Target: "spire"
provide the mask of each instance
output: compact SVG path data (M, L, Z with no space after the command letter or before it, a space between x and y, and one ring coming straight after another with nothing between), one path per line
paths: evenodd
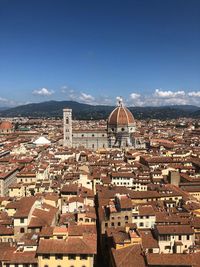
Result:
M120 96L121 97L117 97L118 103L119 108L120 107L123 107L124 106L123 102L123 98Z

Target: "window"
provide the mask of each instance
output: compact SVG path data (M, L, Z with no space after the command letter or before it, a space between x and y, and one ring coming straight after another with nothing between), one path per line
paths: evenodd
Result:
M50 255L49 254L45 254L41 257L44 259L50 259Z
M50 267L48 265L44 265L44 267Z
M24 233L25 232L24 228L20 228L20 233Z
M128 220L130 218L127 216L125 216L125 220Z
M108 223L105 223L105 227L109 226L108 225Z
M190 236L188 234L187 236L187 240L190 240Z
M20 218L20 223L24 223L24 218Z
M139 226L142 227L144 226L143 222L140 222Z
M76 259L76 255L72 254L71 255L70 254L68 258L70 259L68 260L75 260Z
M88 256L86 254L82 254L81 256L80 254L80 259L83 260L87 260Z
M70 123L69 122L69 118L67 116L66 120L66 124Z
M121 226L121 224L122 223L118 222L118 226Z
M181 237L181 235L179 235L178 240L179 240L183 239Z
M56 256L55 254L55 259L58 260L62 260L63 259L63 255L61 254L57 254Z
M113 223L112 221L111 226L114 226L114 222Z

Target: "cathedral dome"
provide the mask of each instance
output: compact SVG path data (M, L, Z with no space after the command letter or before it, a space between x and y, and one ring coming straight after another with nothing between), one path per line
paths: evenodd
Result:
M8 121L3 121L0 125L0 130L11 130L12 128L12 123Z
M134 118L132 114L129 110L128 108L124 107L121 101L119 102L119 106L114 109L111 113L108 118L108 125L119 126L128 126L135 123L135 122Z

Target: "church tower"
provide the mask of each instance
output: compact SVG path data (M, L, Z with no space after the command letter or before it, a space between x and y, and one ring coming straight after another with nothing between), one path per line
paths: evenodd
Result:
M63 145L68 147L72 147L72 109L66 109L68 108L64 109L63 110L63 122L64 136Z

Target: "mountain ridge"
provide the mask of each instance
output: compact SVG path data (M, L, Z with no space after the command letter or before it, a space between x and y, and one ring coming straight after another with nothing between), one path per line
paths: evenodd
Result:
M78 102L74 101L58 101L52 100L44 102L36 103L32 103L11 108L4 110L0 110L0 117L19 117L17 116L25 117L62 117L63 111L61 111L65 108L71 108L73 111L73 119L106 119L109 115L111 111L115 108L115 106L101 105L92 105ZM183 117L189 117L196 118L200 117L200 107L195 106L191 105L173 105L171 106L163 106L155 107L151 106L147 107L128 107L137 119L173 119Z

